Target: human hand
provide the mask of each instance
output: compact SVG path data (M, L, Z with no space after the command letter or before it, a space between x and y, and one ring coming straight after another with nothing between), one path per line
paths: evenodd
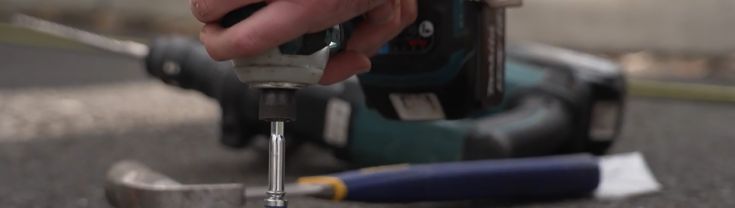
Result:
M241 7L263 1L261 0L190 0L192 12L197 19L205 24L200 34L200 38L211 57L217 60L223 60L254 56L308 33L318 32L350 20L357 16L364 15L365 20L356 27L347 43L344 51L334 55L329 61L320 82L326 85L338 82L357 74L369 71L371 66L369 57L374 55L384 44L397 35L407 26L415 20L417 13L417 0L264 0L269 4L245 20L229 28L221 28L217 22L227 13Z

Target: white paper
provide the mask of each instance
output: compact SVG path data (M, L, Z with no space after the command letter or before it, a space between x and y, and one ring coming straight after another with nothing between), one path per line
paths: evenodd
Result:
M653 175L640 152L632 152L601 157L599 162L601 173L601 181L595 193L595 197L599 199L610 200L615 200L645 194L656 192L661 190L661 186Z

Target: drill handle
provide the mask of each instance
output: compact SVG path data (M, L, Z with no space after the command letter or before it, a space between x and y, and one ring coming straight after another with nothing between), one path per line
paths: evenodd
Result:
M145 66L148 74L159 79L165 83L186 89L190 89L198 91L212 98L217 98L223 88L220 86L228 77L232 77L231 63L227 62L217 62L210 58L201 43L193 39L184 37L174 36L156 37L150 44L150 53L145 59Z
M553 97L540 95L528 95L518 100L516 104L506 111L476 120L467 137L464 146L463 159L482 159L491 158L522 157L557 154L574 139L574 130L572 114L567 109L564 103Z
M159 79L169 85L200 92L218 101L222 112L221 129L221 143L231 147L243 147L249 144L254 135L260 132L257 117L257 101L255 92L239 81L233 70L232 62L218 62L211 59L200 42L190 38L173 36L155 38L150 45L150 52L145 61L146 70L148 74Z

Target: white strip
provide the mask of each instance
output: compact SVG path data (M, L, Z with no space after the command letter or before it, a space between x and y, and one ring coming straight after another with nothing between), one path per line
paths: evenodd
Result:
M348 141L349 130L351 113L352 111L350 103L341 99L334 98L329 100L326 107L326 111L324 129L324 133L323 133L327 143L341 148L346 146Z
M389 98L394 108L401 120L411 121L432 120L439 120L446 118L441 104L436 94L432 93L394 93L389 95Z
M595 198L606 200L616 200L649 193L657 192L661 190L661 186L652 173L646 163L641 153L637 152L628 153L605 156L600 158L601 182L595 193Z

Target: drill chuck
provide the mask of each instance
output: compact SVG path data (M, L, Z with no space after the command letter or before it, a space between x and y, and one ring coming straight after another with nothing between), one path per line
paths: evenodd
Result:
M259 103L259 119L266 121L280 121L289 122L295 120L295 89L281 88L262 88Z

